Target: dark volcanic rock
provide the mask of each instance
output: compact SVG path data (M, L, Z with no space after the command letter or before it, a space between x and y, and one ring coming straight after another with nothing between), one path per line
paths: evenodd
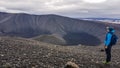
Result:
M25 39L21 38L5 37L0 37L0 68L63 68L67 62L71 61L71 62L75 63L81 68L120 68L120 56L119 51L120 53L120 49L119 45L116 45L112 50L112 63L111 61L110 65L105 65L102 63L105 59L105 53L103 52L101 52L98 50L103 48L103 46L61 46L49 44L47 43L37 42L33 40Z

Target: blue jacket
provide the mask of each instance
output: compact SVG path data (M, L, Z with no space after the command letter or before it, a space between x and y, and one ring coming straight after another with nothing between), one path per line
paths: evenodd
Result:
M106 35L105 41L104 42L105 46L109 46L111 42L112 35L109 31ZM116 31L114 30L110 31L113 33Z

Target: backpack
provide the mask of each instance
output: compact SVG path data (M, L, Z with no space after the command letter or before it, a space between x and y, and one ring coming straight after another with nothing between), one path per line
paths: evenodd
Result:
M111 43L109 44L114 45L117 43L118 38L115 34L111 33L112 34Z

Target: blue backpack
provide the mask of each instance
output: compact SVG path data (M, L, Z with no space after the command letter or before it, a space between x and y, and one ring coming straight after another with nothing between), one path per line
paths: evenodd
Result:
M109 44L114 45L117 43L118 38L115 34L111 33L112 34L111 43Z

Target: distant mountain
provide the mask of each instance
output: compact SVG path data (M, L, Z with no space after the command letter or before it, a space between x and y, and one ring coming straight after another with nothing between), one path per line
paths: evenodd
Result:
M116 18L79 18L82 19L88 19L99 20L107 20L105 19L110 20L120 20L120 19Z
M3 35L16 36L28 38L30 38L42 35L49 35L56 34L58 36L63 38L67 43L67 44L72 45L82 44L87 45L97 45L101 44L101 41L103 41L105 36L106 30L106 26L115 26L117 33L119 33L119 31L120 27L118 25L110 24L106 24L101 22L89 21L82 20L66 17L52 14L46 15L33 15L21 13L16 14L8 13L2 13L1 11L0 16L0 35L3 36Z
M84 20L97 21L108 22L109 23L120 24L120 19L112 18L79 18L83 20Z

